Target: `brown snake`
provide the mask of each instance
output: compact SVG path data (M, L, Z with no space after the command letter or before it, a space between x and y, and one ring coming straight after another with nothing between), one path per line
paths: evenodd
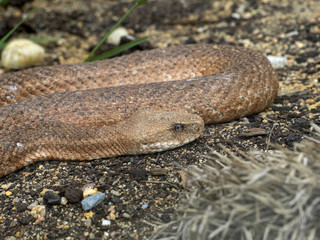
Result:
M51 159L72 160L87 160L129 154L139 154L169 149L191 141L198 137L203 129L202 117L205 124L224 122L262 111L271 104L277 95L278 87L277 77L270 63L262 53L238 47L210 45L188 45L140 52L112 59L97 62L34 68L18 72L0 74L0 150L0 177L39 160Z

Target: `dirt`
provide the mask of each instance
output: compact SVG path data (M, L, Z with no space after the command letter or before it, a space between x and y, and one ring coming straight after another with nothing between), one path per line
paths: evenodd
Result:
M234 1L193 0L183 1L150 1L136 10L123 24L134 38L149 36L148 41L133 49L140 50L179 44L198 43L212 43L236 45L257 49L268 55L288 57L288 65L281 69L277 69L280 81L280 89L278 97L271 107L262 113L227 123L207 126L202 137L196 141L180 148L162 153L142 156L129 156L81 163L77 162L60 162L52 161L35 164L0 179L0 239L149 239L159 223L168 222L176 217L175 210L185 190L183 169L194 164L201 165L206 161L206 155L212 150L220 150L217 145L222 144L231 151L258 149L268 151L273 149L273 144L278 144L290 148L309 134L310 122L320 124L320 27L320 4L317 0L299 1L282 0ZM12 38L29 37L53 38L58 41L40 43L46 48L46 64L60 64L81 62L95 45L133 3L132 1L87 1L83 0L23 1L15 0L0 9L0 37L5 35L33 6L37 11L15 32ZM104 202L91 210L85 212L81 206L81 188L88 183L94 183L100 192L105 192L107 196ZM41 203L41 193L45 189L53 189L61 196L68 196L69 202L65 205L50 205ZM47 207L44 217L34 217L27 207L36 200ZM104 44L103 49L109 49L113 46ZM111 220L111 224L107 226L103 220Z

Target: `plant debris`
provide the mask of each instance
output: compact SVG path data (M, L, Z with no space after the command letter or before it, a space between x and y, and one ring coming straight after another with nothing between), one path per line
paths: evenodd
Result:
M194 166L188 171L191 176L191 184L195 190L184 199L179 208L182 215L179 220L162 225L152 239L182 239L186 240L223 239L280 239L284 240L295 239L320 239L320 234L318 217L320 213L320 127L313 124L315 131L314 137L295 144L293 150L280 147L276 147L273 152L266 153L262 151L256 151L248 153L240 152L240 156L228 151L226 155L213 151L209 154L207 163L201 167ZM222 150L226 150L222 145Z

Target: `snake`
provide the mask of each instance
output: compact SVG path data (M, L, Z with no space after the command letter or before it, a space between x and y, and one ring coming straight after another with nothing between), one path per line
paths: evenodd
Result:
M279 86L277 74L264 54L259 51L237 46L206 44L190 44L137 52L101 61L40 67L0 74L0 178L30 164L44 160L83 160L100 159L124 155L144 154L172 149L195 140L202 134L205 124L212 124L230 121L261 112L271 105L277 95Z

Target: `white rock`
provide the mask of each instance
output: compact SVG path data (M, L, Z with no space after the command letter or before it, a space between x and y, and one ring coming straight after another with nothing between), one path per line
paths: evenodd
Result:
M34 209L32 208L39 205L38 201L34 201L34 202L27 206L27 209L32 210L30 209Z
M66 205L68 201L66 197L61 197L60 202L61 205Z
M286 56L281 57L275 56L267 56L268 59L273 67L277 69L283 68L287 65L288 65L287 59Z
M45 206L43 205L37 205L39 206L34 206L31 211L30 214L31 215L35 218L38 218L42 216L45 216L46 210Z
M111 225L111 221L106 219L102 219L102 226L110 226Z
M26 39L16 39L8 43L2 52L1 57L2 66L8 69L20 69L32 66L40 65L43 61L45 55L45 51L43 47L38 44Z
M123 27L118 27L120 28L115 29L107 39L107 43L118 46L120 44L121 38L125 36L129 36L129 34L127 30Z

